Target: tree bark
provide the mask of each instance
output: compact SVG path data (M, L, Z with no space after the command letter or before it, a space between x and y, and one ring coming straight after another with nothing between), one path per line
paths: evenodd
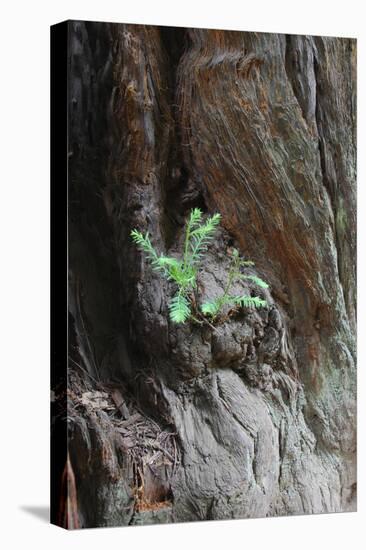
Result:
M69 26L69 262L70 268L69 453L76 485L78 520L83 527L346 511L356 510L356 374L355 370L356 298L356 42L350 39L114 24L71 22ZM181 249L185 217L194 206L223 215L221 227L198 276L202 297L216 295L224 288L231 246L256 263L253 271L271 284L263 293L270 306L262 311L245 310L214 328L190 323L181 326L170 323L167 305L174 288L151 269L128 237L132 228L148 231L157 250L171 254ZM253 291L250 285L240 284L237 290Z

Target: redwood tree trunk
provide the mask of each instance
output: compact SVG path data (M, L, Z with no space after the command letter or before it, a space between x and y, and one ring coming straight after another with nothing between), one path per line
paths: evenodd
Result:
M76 487L78 520L83 527L344 511L356 510L355 428L356 218L356 43L351 39L76 22L69 24L69 205L70 324L69 399L70 462ZM193 206L222 214L222 226L198 276L202 296L213 296L224 287L230 249L233 245L255 262L255 273L271 283L264 295L270 306L264 311L245 311L215 328L189 324L181 326L170 323L166 306L174 288L154 273L128 237L132 227L149 233L159 251L172 253L180 249L185 218Z

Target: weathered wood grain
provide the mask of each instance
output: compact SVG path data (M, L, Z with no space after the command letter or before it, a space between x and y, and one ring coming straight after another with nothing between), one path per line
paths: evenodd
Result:
M162 495L160 500L136 508L136 490L142 491L132 456L116 443L113 422L108 415L92 417L80 408L71 410L70 455L75 476L81 525L88 526L349 511L356 507L356 375L355 371L356 275L356 43L351 39L70 22L69 167L71 356L88 380L123 382L126 402L133 397L144 414L165 430L174 432L178 458L167 478L164 464L147 477L148 493ZM222 213L222 227L198 277L203 296L214 294L224 287L228 250L234 243L243 254L256 262L255 273L269 281L271 290L263 292L271 307L261 312L246 312L213 330L192 325L177 327L168 321L167 300L173 289L152 272L129 238L131 227L149 231L158 250L174 252L181 246L184 219L192 206ZM70 371L78 368L70 361Z

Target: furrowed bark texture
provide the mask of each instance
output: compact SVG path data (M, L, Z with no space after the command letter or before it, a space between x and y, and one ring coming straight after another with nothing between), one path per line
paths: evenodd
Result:
M79 520L83 527L345 511L356 510L355 360L356 102L355 93L356 41L349 39L73 22L69 26L69 114L70 325L69 399L70 459L75 479ZM253 272L270 282L270 289L262 292L270 307L260 311L246 310L214 328L194 324L174 325L169 320L167 304L175 289L152 270L128 237L132 227L149 233L158 251L173 254L181 249L185 218L193 206L222 214L222 226L198 276L202 298L218 295L224 288L231 246L256 263ZM254 287L240 283L236 291L254 291Z

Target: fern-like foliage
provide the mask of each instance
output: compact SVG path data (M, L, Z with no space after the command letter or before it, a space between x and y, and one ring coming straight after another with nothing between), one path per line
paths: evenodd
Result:
M170 316L171 320L175 323L185 323L191 315L191 311L190 304L188 300L185 296L178 292L171 300L169 306Z
M144 235L140 232L135 229L133 229L130 234L133 241L138 247L141 250L145 253L152 264L158 266L159 259L157 253L154 248L150 240L148 232Z
M222 309L224 305L230 305L234 307L257 308L265 307L267 304L266 300L260 298L259 296L253 297L245 295L241 296L236 296L229 293L231 287L234 281L238 279L246 279L251 280L260 287L265 289L269 287L267 283L255 275L245 274L241 273L241 268L254 265L252 261L240 259L239 252L235 249L232 250L232 258L227 283L223 294L219 297L211 301L204 302L201 306L201 310L203 314L208 316L213 320L217 317Z
M186 256L188 262L192 265L196 265L201 259L208 246L209 245L220 222L221 218L220 214L217 213L207 219L205 223L196 227L189 227L189 233L187 233L188 247Z
M259 287L267 289L269 286L267 283L258 277L254 275L241 275L240 279L241 278L251 280L256 283Z
M214 301L204 302L201 306L201 310L203 314L208 315L212 317L216 317L220 309L220 305L218 301L219 300L212 300Z
M215 319L220 312L221 308L225 305L237 306L241 307L250 308L257 308L257 309L265 307L268 305L266 300L262 299L258 296L254 297L244 295L242 296L225 296L225 298L219 298L215 300L203 303L201 306L202 313L211 317L211 319Z
M262 299L258 296L254 297L253 297L245 295L241 296L233 296L232 299L233 303L240 305L241 307L252 308L250 307L258 308L262 308L267 306L268 305L266 300Z
M154 270L159 271L169 280L175 283L178 287L178 292L175 297L171 300L169 307L170 315L171 320L176 323L183 323L188 319L191 314L190 302L188 298L191 291L196 288L196 278L198 265L203 253L213 238L216 229L220 221L220 214L215 214L203 221L203 212L198 208L194 208L191 212L185 227L185 235L183 257L179 259L158 254L152 244L148 233L143 234L135 229L131 231L131 237L133 241L141 251L145 253L151 264Z
M198 266L213 238L222 217L217 213L204 220L202 211L198 208L194 208L191 212L186 223L185 229L184 250L181 258L168 257L158 253L152 244L148 233L144 234L135 229L131 230L131 238L138 248L146 255L154 270L159 271L167 279L177 285L177 292L170 302L169 307L170 320L175 323L185 323L192 315L191 293L196 287L196 281ZM269 284L255 275L243 273L242 269L255 265L252 261L241 258L237 250L233 248L231 262L226 286L222 295L214 300L207 301L201 305L201 312L213 321L219 315L225 305L235 308L243 307L248 308L261 308L267 306L267 301L258 296L252 297L247 295L237 296L230 294L230 290L234 281L238 279L249 279L262 289L267 289Z

